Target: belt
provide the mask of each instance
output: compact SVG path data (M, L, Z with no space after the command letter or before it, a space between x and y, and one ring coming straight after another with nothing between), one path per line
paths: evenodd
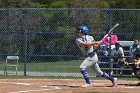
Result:
M89 52L87 56L89 57L93 57L96 53L97 52L91 52L90 54Z

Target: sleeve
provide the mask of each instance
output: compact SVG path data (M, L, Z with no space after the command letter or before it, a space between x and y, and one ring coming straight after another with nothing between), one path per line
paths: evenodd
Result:
M130 46L129 53L130 56L133 56L132 50L132 46Z
M79 46L80 43L79 42L77 38L75 41L75 43Z
M95 42L95 40L91 35L91 38L92 42Z
M79 38L78 37L75 41L75 42L80 48L80 43L84 42Z
M123 58L124 56L124 52L122 46L120 49L122 56Z

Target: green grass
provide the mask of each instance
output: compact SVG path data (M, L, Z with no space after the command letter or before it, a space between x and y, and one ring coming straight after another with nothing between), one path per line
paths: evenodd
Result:
M82 60L73 60L69 61L65 61L49 62L37 62L27 63L27 70L25 71L30 72L48 72L63 73L80 73L80 67L79 69L81 62L82 64ZM18 71L24 71L24 64L20 62L19 64ZM121 77L119 78L125 80L127 79L138 80L136 77ZM23 76L16 76L16 79L17 78L33 78L33 77ZM3 71L4 69L4 64L1 63L0 66L0 70ZM7 76L9 77L4 76L0 76L0 78L12 78L12 77L13 76ZM94 74L94 72L90 69L88 69L90 75ZM11 67L8 67L8 70L12 70L15 68ZM50 78L48 77L39 77L41 78ZM58 77L50 77L53 78L60 78ZM100 77L97 79L103 79L105 78L100 78ZM68 78L74 78L72 77L65 77ZM14 75L13 77L14 79L15 77ZM39 78L37 77L35 77L35 78ZM59 77L62 78L64 77Z
M58 73L56 72L61 73L80 73L80 64L83 62L80 60L73 60L69 61L64 61L50 62L37 62L27 63L27 66L26 71L31 72L53 72ZM18 70L19 71L24 71L24 65L23 63L19 63ZM2 63L0 66L0 70L4 70L4 67ZM91 75L92 73L93 75L93 71L91 69L87 69ZM11 67L6 68L9 70L13 70L15 68Z
M75 61L71 60L73 61L65 61L51 62L37 62L27 63L27 69L26 67L27 71L38 72L64 72L75 73L79 72L79 67L81 63L81 61L77 60L79 61ZM19 63L18 70L19 71L24 71L24 64L23 63ZM2 63L0 66L0 70L3 70L4 69L4 65ZM11 70L14 68L12 67L8 67L9 70Z
M79 72L79 67L81 62L79 61L62 61L60 62L49 62L43 63L45 62L41 63L32 63L28 64L28 69L31 71L35 71L35 70L39 71L43 71L46 72L44 71L53 72L71 72L76 73L74 72Z

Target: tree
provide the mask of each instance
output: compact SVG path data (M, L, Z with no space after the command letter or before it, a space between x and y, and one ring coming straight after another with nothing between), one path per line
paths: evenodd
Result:
M140 8L140 0L105 0L108 2L109 6L109 8Z
M67 0L30 0L30 5L31 3L32 7L47 8L67 8L66 3Z
M76 0L70 1L72 0L67 0L67 4L68 8L104 8L108 7L108 5L105 0Z
M0 7L3 8L18 8L29 7L30 5L29 1L27 0L1 0L0 3Z

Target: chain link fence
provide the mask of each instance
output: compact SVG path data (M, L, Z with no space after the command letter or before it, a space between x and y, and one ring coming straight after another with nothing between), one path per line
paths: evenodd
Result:
M20 60L19 58L18 75L43 76L71 76L75 77L77 76L81 76L80 72L79 67L82 61L82 55L75 43L76 34L75 33L76 28L80 25L85 25L89 26L90 30L90 34L94 36L95 40L101 40L104 35L108 32L111 27L117 23L121 24L114 30L114 34L118 35L119 41L132 41L140 35L139 29L140 29L139 23L140 23L140 9L96 9L92 8L82 9L60 9L62 8L56 9L49 8L39 9L34 8L28 9L29 8L21 9L0 9L0 50L1 74L3 74L5 60L7 56L19 55ZM106 63L101 61L102 56L99 52L99 63L102 70L108 72L109 68L109 59ZM125 71L123 75L130 75L132 71L130 68ZM128 47L127 49L124 51L128 51ZM8 70L12 70L11 68ZM91 71L91 75L93 74Z

